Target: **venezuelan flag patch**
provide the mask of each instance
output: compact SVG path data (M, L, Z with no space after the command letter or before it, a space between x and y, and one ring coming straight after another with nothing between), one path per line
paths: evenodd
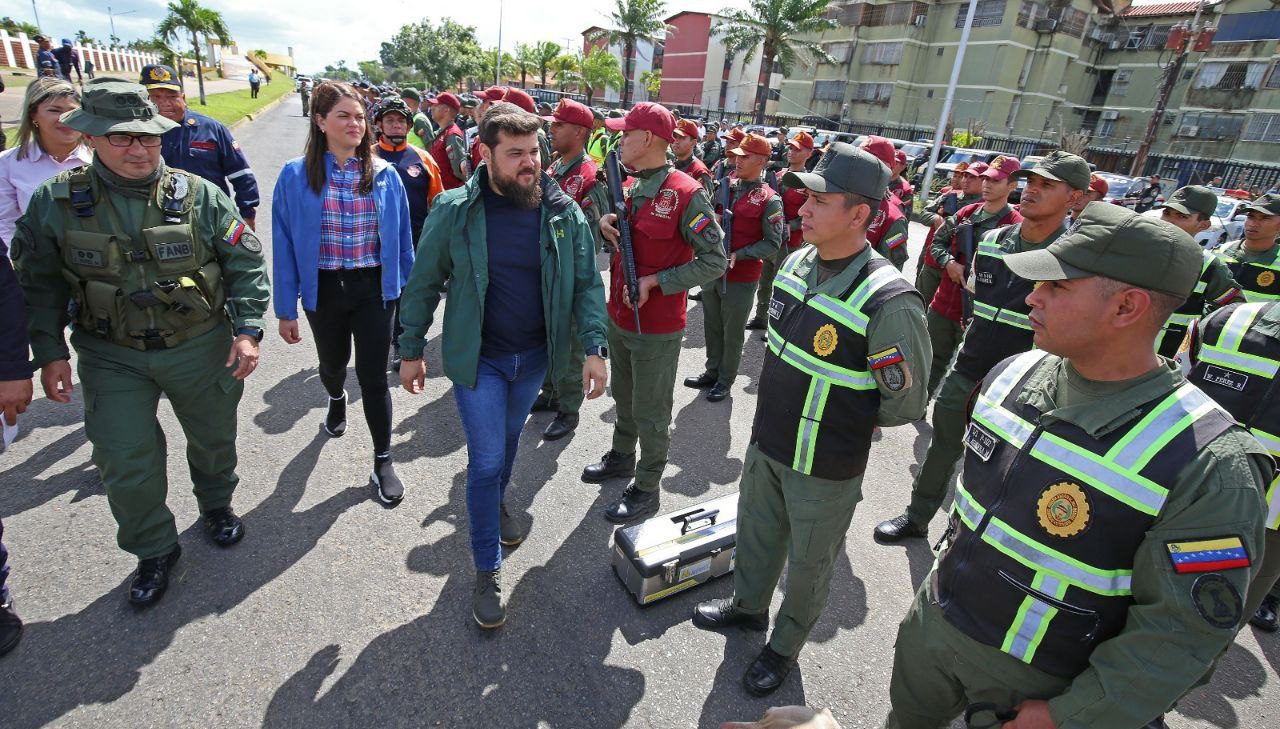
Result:
M906 233L904 232L889 238L886 242L886 248L892 250L906 242L908 237Z
M239 240L244 231L246 226L241 222L237 220L233 220L223 235L224 242L229 246L235 246Z
M1181 542L1170 542L1165 544L1172 564L1176 573L1189 573L1210 572L1249 567L1251 562L1242 540L1237 536L1228 536L1209 539Z
M782 211L778 211L767 219L768 224L776 224L782 220L785 214Z
M1214 300L1214 304L1219 307L1223 306L1237 297L1241 292L1241 290L1237 288L1231 288Z
M698 213L690 222L688 226L695 234L699 234L710 224L711 220L708 216L703 213Z
M870 369L878 369L886 367L893 364L903 362L905 358L898 347L894 346L868 356L868 364Z

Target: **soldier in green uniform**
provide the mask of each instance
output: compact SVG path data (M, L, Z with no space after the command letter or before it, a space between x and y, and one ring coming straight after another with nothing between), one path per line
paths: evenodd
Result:
M1241 300L1241 290L1224 260L1207 251L1203 251L1201 275L1190 297L1168 320L1157 343L1157 351L1161 356L1173 358L1178 352L1192 324L1202 316L1234 301ZM1216 194L1207 187L1193 185L1177 189L1162 208L1161 219L1194 237L1209 228L1218 200Z
M942 380L932 415L933 432L926 455L913 482L910 503L905 513L879 524L873 532L877 541L893 543L909 537L926 537L928 524L943 502L963 448L964 423L970 395L992 366L1009 356L1032 349L1032 333L1026 296L1031 292L1032 282L1017 277L1002 263L1006 255L1049 245L1066 231L1062 223L1088 187L1091 173L1087 162L1079 156L1059 151L1051 153L1033 167L1012 173L1011 178L1025 177L1028 181L1019 205L1023 221L988 233L978 245L966 287L972 294L972 318L967 325L955 362Z
M709 121L705 126L703 138L697 149L699 158L710 170L724 156L724 149L718 138L719 126Z
M785 221L787 226L785 243L775 254L764 261L756 296L755 314L745 325L746 330L765 330L769 304L772 298L772 283L784 260L798 248L804 244L802 226L799 210L808 197L804 187L792 187L780 180L779 185L779 196L782 201ZM800 173L808 171L808 161L814 153L814 139L806 132L801 131L788 141L788 171Z
M887 729L935 729L968 712L969 726L1001 726L1007 729L1131 729L1164 726L1161 715L1204 675L1205 666L1229 646L1246 616L1243 596L1262 556L1264 536L1262 491L1271 480L1272 464L1265 451L1230 415L1184 378L1176 364L1153 353L1164 322L1192 291L1201 271L1201 251L1190 235L1115 205L1088 205L1071 233L1044 248L1008 255L1003 262L1020 279L1040 282L1028 297L1036 350L1008 357L989 371L976 397L965 441L963 477L937 560L897 633Z
M1213 252L1226 262L1235 280L1242 287L1250 301L1271 300L1280 299L1280 253L1276 239L1280 234L1280 194L1268 193L1256 199L1244 209L1247 213L1242 240L1231 242L1217 248Z
M931 227L918 262L915 284L927 304L931 301L945 274L941 266L933 258L931 247L934 238L946 219L969 205L982 201L982 186L980 174L971 175L965 174L969 167L968 163L961 162L953 173L950 188L942 191L940 195L929 202L921 212L910 214L911 220Z
M787 258L776 278L769 310L768 345L750 443L746 453L738 507L733 598L704 601L695 608L693 622L710 630L737 625L761 632L769 627L768 607L785 562L788 573L784 596L770 640L742 678L746 690L755 696L767 695L783 684L827 600L834 561L862 493L862 481L875 426L897 426L923 418L928 399L923 377L931 357L922 301L911 283L890 263L873 252L865 235L889 183L889 170L867 152L844 143L834 143L811 173L786 172L782 183L810 191L800 211L807 245Z
M626 523L650 516L658 510L661 478L668 458L675 378L687 316L686 291L691 287L713 281L727 269L721 233L710 200L699 183L666 163L667 146L674 140L675 118L667 109L655 103L640 102L624 118L606 120L607 127L620 133L619 160L632 171L633 181L625 193L639 289L634 310L626 289L621 257L616 245L618 233L616 212L601 217L601 233L616 246L610 261L609 346L616 414L612 445L601 461L586 467L581 478L588 483L601 483L613 477L635 477L635 481L605 510L605 518L614 523Z
M269 288L260 244L227 195L205 179L165 166L160 155L160 135L176 124L160 116L141 85L102 76L86 84L82 108L65 113L60 122L83 133L96 154L91 164L44 183L36 190L13 238L12 254L27 303L31 346L46 394L55 401L69 404L73 378L63 331L70 321L85 405L85 427L118 529L118 545L141 560L127 595L131 604L151 605L161 598L180 551L174 517L165 504L167 488L165 439L156 418L158 399L166 395L186 435L188 464L205 531L216 545L227 547L241 540L245 528L230 506L237 483L236 412L245 379L256 367Z
M300 84L299 88L302 110L302 116L306 117L310 117L310 100L312 89L310 79L304 79Z
M697 143L697 124L687 119L679 119L675 131L675 140L670 149L671 156L669 160L674 167L692 177L700 183L709 196L714 194L715 188L715 182L708 167L695 154Z
M684 386L697 389L709 388L705 396L708 401L717 402L727 398L740 368L747 320L752 310L764 260L776 255L785 238L786 224L781 197L763 182L762 175L772 150L767 138L751 133L730 154L736 157L737 177L721 180L718 185L731 185L729 207L732 212L732 222L729 230L730 252L729 265L720 283L702 288L706 360L703 372L685 379ZM717 195L717 203L724 199L724 195Z

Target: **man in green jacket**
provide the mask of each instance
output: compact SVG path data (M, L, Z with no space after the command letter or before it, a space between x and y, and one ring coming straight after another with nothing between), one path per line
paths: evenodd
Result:
M180 551L174 517L167 507L166 447L156 415L161 394L168 399L188 441L186 456L205 531L217 546L228 547L242 539L245 528L230 506L237 484L236 413L245 380L256 368L269 289L261 245L226 194L205 179L166 166L160 156L160 136L176 124L160 115L140 84L102 76L87 83L81 108L63 114L63 124L84 133L95 154L91 165L56 177L37 188L12 240L12 256L26 300L31 347L45 393L55 402L70 403L73 383L64 331L70 322L85 406L85 429L118 527L117 544L140 560L127 597L136 606L149 606L161 599Z
M602 395L606 384L606 333L603 285L595 264L593 237L582 211L541 168L539 141L540 118L502 101L485 112L480 139L485 165L462 186L437 197L420 239L415 264L400 302L402 363L401 384L413 395L421 392L425 383L424 341L447 280L450 294L443 325L443 372L454 384L454 394L468 442L467 499L476 582L473 597L473 617L482 628L497 628L505 622L505 603L500 584L501 547L518 545L526 537L526 529L508 512L504 502L521 431L546 374L559 383L569 363L572 325L586 354L581 383L590 400Z

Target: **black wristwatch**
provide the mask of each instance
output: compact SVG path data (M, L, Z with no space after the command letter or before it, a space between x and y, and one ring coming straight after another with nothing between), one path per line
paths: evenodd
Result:
M597 356L604 360L608 360L608 350L607 346L595 346L586 348L585 352L587 356Z
M253 337L256 341L260 343L264 336L264 329L257 327L241 327L235 331L237 335L241 335Z

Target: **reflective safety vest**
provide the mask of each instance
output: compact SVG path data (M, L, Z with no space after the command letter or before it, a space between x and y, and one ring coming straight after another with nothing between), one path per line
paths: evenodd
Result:
M988 233L978 244L973 267L975 290L973 297L973 320L968 326L954 365L956 371L974 381L981 381L995 364L1010 356L1031 350L1033 346L1033 334L1029 318L1030 309L1025 300L1033 289L1033 283L1014 275L1003 262L1005 254L1000 244L1020 232L1020 223Z
M1245 426L1275 458L1280 458L1280 394L1273 391L1280 365L1280 338L1257 331L1252 324L1280 304L1276 302L1253 302L1227 306L1200 321L1200 345L1189 378ZM1266 524L1269 529L1280 529L1280 473L1269 486L1266 498L1268 506Z
M1236 257L1235 252L1229 250L1235 246L1234 242L1225 248L1216 250L1215 254L1226 262L1235 280L1246 293L1246 297L1249 301L1280 300L1280 261L1273 259L1269 264L1258 261L1243 261Z
M898 295L920 295L890 262L874 253L845 293L833 296L811 293L804 279L795 272L799 264L817 255L812 249L801 249L787 258L774 281L767 333L768 347L761 376L759 397L751 438L761 452L801 473L831 480L845 480L864 472L880 402L879 391L869 367L866 329L871 319L885 302Z
M51 192L64 211L65 239L62 246L64 278L71 284L72 319L77 329L122 346L143 350L170 348L204 333L227 321L221 273L214 249L203 239L192 221L197 185L204 184L200 177L168 166L150 191L153 201L147 207L137 235L125 229L107 191L103 190L87 166L58 174ZM227 232L240 236L243 230Z
M1213 253L1204 250L1201 274L1191 295L1183 305L1167 319L1157 343L1156 352L1162 356L1171 358L1175 356L1192 324L1203 316L1206 304L1205 295L1210 267L1215 257Z
M938 601L947 620L973 639L996 648L1056 677L1074 677L1087 667L1094 647L1122 632L1131 606L1134 555L1161 511L1180 472L1213 440L1235 425L1232 417L1189 381L1141 405L1129 424L1095 437L1072 423L1052 418L1041 420L1042 413L1018 397L1036 371L1061 361L1036 350L1009 359L994 367L976 401L966 435L963 483L957 485L948 537L951 543L939 554L936 576Z

